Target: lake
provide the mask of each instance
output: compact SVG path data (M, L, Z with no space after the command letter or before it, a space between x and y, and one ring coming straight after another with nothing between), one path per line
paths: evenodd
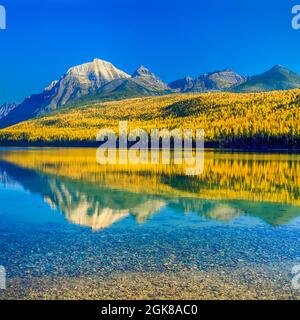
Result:
M174 165L99 165L96 161L96 149L46 148L0 148L0 265L5 267L7 275L7 290L0 290L0 299L228 299L299 299L300 290L293 289L293 267L300 264L300 154L272 153L237 152L208 149L205 153L204 173L197 176L185 176L183 167Z

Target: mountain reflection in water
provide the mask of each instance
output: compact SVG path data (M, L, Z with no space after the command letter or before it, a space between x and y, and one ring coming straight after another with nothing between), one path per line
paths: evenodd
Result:
M40 150L0 150L0 183L4 186L19 186L33 194L39 194L54 209L61 211L69 222L91 228L95 231L107 228L127 217L133 216L137 223L144 223L164 208L170 208L179 214L194 212L203 218L227 222L242 215L257 217L274 226L286 224L300 215L300 181L297 172L300 168L298 156L285 155L239 154L210 151L206 153L204 174L200 176L188 177L183 174L184 170L171 166L153 166L117 167L100 166L96 162L94 149L48 149Z

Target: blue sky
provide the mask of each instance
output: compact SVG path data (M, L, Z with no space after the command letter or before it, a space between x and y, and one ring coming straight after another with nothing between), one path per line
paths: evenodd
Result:
M0 104L6 101L20 101L28 95L39 92L53 80L58 78L71 66L89 61L96 57L107 60L130 74L140 65L145 65L167 82L187 75L196 76L204 72L228 68L247 75L259 73L276 64L282 64L300 73L300 30L296 31L291 28L291 9L293 5L300 4L300 0L254 0L250 1L232 0L172 0L153 0L149 1L135 0L13 0L0 0L0 4L5 5L7 12L7 31L0 30Z

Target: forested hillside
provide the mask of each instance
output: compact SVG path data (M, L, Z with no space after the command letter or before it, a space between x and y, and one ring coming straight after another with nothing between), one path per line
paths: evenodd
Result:
M190 128L195 129L200 128L205 130L205 137L207 145L249 147L258 146L277 146L284 147L299 146L300 136L300 89L286 91L277 91L265 93L242 94L226 93L182 94L124 100L113 102L99 103L73 108L63 109L43 117L21 123L12 127L0 130L0 140L2 145L9 144L42 144L46 145L89 144L95 142L96 134L100 128L117 128L120 121L127 120L130 128L142 128L149 131L153 128Z

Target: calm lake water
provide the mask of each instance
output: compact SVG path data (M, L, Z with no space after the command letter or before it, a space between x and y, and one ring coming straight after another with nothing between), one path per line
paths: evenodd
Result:
M253 299L272 298L294 299L300 297L300 291L292 288L292 267L300 263L300 156L281 153L274 154L230 152L211 150L206 150L204 172L198 176L185 176L183 167L173 166L102 166L96 163L96 149L15 149L1 148L0 153L0 265L5 267L7 274L7 290L0 290L0 298L41 299L169 298L186 299Z

